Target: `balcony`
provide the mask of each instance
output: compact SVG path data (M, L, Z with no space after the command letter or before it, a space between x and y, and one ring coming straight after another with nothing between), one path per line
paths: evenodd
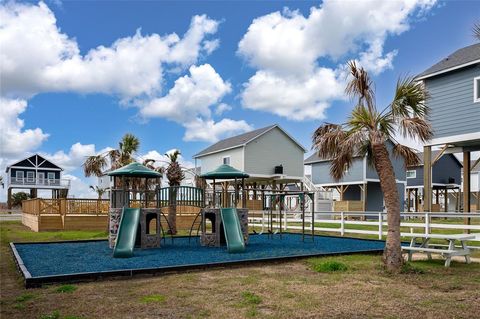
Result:
M7 183L7 187L11 187L34 188L57 189L59 188L66 189L70 187L70 179L58 179L36 178L20 178L12 177L14 178L9 178Z

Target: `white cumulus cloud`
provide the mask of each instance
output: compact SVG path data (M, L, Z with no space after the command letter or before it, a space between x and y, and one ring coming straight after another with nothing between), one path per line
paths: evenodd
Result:
M186 130L184 138L185 141L200 141L215 142L222 138L252 130L253 127L243 120L234 120L225 118L217 122L210 120L205 120L198 118L197 119L185 124Z
M374 0L358 1L341 1L325 0L320 7L312 7L308 16L304 16L299 12L286 9L282 12L274 12L254 19L238 46L238 54L258 71L244 84L244 90L241 94L243 106L250 109L266 111L294 120L322 119L332 100L342 99L346 78L344 70L345 61L355 59L371 73L376 74L393 67L392 63L397 51L384 52L384 45L388 36L397 35L409 29L412 17L424 14L434 6L436 0L409 0L387 1Z
M2 61L0 70L2 85L2 95L11 95L28 97L41 92L57 92L68 91L84 93L95 93L116 94L123 98L130 98L145 94L153 94L161 89L164 64L170 64L187 66L195 62L203 51L211 52L214 48L210 42L204 43L207 36L216 32L218 23L204 15L193 17L189 29L182 38L174 33L161 36L157 34L142 35L139 29L133 36L118 39L110 46L99 46L88 51L85 55L81 55L77 41L61 31L57 25L55 16L45 3L41 2L38 5L7 3L0 6L0 43L2 47L0 55Z
M18 117L27 109L27 101L22 99L8 99L0 97L0 158L10 158L21 157L27 152L36 149L48 138L48 134L44 133L40 128L30 129L24 129L24 121Z
M31 129L24 129L24 121L18 117L27 109L28 99L39 93L49 92L100 93L118 97L124 102L131 102L153 100L162 95L163 76L166 71L180 72L197 63L200 57L211 53L219 47L219 40L210 38L216 33L219 22L204 15L196 15L192 17L189 28L182 37L173 32L162 36L156 33L144 35L139 28L132 36L117 39L111 44L101 45L91 49L82 54L75 38L68 35L59 28L54 14L43 1L36 4L27 4L15 2L3 2L0 6L0 97L1 115L0 158L11 159L39 148L48 135L39 128ZM192 101L199 100L200 106L191 105L182 109L183 105L179 105L177 112L190 112L208 115L209 111L204 101L216 96L202 95L201 91L196 91ZM72 148L68 154L62 151L52 154L59 160L68 163L75 161L76 152L91 150L91 146L86 145L82 150ZM217 95L221 96L230 91L230 84L222 80L210 66L217 79L217 83L209 82L213 85L219 84ZM191 72L193 79L196 71L201 72L208 66L199 66ZM199 89L205 89L212 93L212 88L199 83ZM177 117L172 110L166 117L171 119ZM175 96L167 95L164 100L174 100Z
M228 109L228 105L220 102L224 96L231 92L231 85L228 81L224 81L209 63L198 66L191 66L189 70L190 74L179 78L175 81L174 85L165 96L147 101L141 108L140 114L145 117L159 117L166 118L181 124L186 128L184 139L186 141L216 141L222 137L228 136L234 133L239 133L251 129L251 126L242 120L223 119L216 123L212 118L212 108L216 106L214 112L217 116Z

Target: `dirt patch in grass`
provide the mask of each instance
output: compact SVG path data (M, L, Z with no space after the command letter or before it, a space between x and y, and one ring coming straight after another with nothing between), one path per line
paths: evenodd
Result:
M121 280L104 281L75 284L76 291L57 293L62 286L54 286L25 290L20 276L15 267L7 242L22 240L35 240L37 235L30 232L18 223L0 223L1 245L0 250L1 281L0 294L1 300L0 318L39 318L58 314L58 318L280 318L432 318L475 318L480 312L480 264L467 264L453 261L451 268L444 268L442 260L416 261L409 265L415 269L399 275L388 275L382 272L380 255L352 255L315 258L316 262L321 264L333 261L347 265L348 270L341 272L317 272L312 269L311 260L300 260L291 262L209 270ZM40 234L38 240L51 240L46 234ZM71 233L65 232L62 237L74 237ZM82 233L81 239L89 236Z

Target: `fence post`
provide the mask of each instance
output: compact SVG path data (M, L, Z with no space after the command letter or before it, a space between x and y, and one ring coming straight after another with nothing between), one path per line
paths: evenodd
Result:
M379 234L378 232L378 237L381 241L383 234L383 212L379 212L378 215L379 222L378 223L378 228Z
M343 211L340 213L341 217L341 236L344 236L345 231L343 230L345 230L344 219L344 213Z
M264 228L265 214L265 210L262 210L262 233L264 233Z
M425 230L425 234L427 234L427 236L430 232L429 216L428 212L425 212L425 228L424 226Z

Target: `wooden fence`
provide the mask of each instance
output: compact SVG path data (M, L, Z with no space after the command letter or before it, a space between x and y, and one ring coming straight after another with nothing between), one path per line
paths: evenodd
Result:
M108 225L109 200L81 199L49 199L36 198L22 201L22 223L35 231L50 230L106 230ZM193 221L201 208L195 206L177 205L176 209L177 229L182 230L182 229L189 230ZM130 207L145 207L145 201L131 200ZM146 207L156 208L156 201L149 201ZM168 207L161 208L166 216L168 214Z
M344 200L346 201L333 201L333 211L338 211L336 212L345 211L363 211L364 207L364 202L362 201Z
M24 200L22 203L22 209L23 213L35 215L55 214L64 215L81 214L96 215L100 215L102 214L107 215L109 210L109 200L81 199L50 199L34 198L36 199Z

